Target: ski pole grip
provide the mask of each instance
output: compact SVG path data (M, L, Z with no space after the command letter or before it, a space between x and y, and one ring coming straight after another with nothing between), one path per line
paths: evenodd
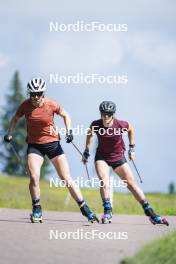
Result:
M4 136L4 141L8 143L12 141L12 136L7 134Z

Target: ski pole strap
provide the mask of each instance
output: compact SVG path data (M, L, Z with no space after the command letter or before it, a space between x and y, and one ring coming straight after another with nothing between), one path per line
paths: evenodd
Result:
M89 157L90 157L89 150L87 149L86 148L83 154L83 159L86 163L87 162Z
M66 137L66 141L67 143L71 143L73 140L73 134L71 129L67 132Z

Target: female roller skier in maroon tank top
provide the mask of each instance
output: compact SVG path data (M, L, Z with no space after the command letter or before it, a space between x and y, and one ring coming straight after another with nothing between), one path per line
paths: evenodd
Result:
M104 214L102 217L102 223L106 223L111 222L112 216L112 208L110 200L109 187L109 167L111 167L114 171L121 179L127 183L127 188L131 191L135 198L142 206L146 215L149 216L150 221L154 224L164 224L168 225L167 220L156 214L148 202L143 192L137 184L134 179L133 174L130 168L124 155L125 151L125 145L123 140L122 135L125 131L128 135L129 143L129 148L128 155L130 160L134 160L134 149L135 145L134 140L134 130L131 124L125 121L121 121L115 118L114 115L116 111L116 104L110 101L105 101L100 104L99 108L101 116L101 119L92 122L87 136L85 150L83 154L83 162L86 163L90 155L89 152L90 147L94 133L96 133L98 140L98 146L96 151L95 160L95 165L98 177L102 184L100 187L100 192L103 204L104 210Z

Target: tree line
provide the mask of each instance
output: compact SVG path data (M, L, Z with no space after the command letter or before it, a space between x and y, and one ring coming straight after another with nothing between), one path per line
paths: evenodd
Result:
M16 71L11 81L4 100L5 104L2 108L2 112L0 117L1 137L0 159L1 163L1 170L2 172L11 176L26 176L25 170L27 169L26 162L26 152L27 148L26 139L27 132L26 127L26 121L24 117L21 118L16 127L13 133L13 145L21 160L20 163L17 159L13 152L10 144L3 141L3 137L6 133L11 119L15 113L20 104L26 99L26 89L23 88L20 78L19 72ZM45 159L41 172L41 177L45 177L50 171L49 166L49 160Z

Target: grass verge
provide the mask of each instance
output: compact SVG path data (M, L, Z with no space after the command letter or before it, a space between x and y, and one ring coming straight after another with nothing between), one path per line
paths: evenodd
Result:
M175 264L176 262L176 252L175 248L176 242L176 231L175 231L171 233L158 240L154 241L146 246L135 255L134 257L121 261L121 264L147 264L151 263L156 264Z
M24 177L4 176L0 176L0 208L16 208L31 209L31 202L28 187L29 179ZM78 211L77 205L73 199L69 196L66 188L50 187L48 181L42 180L40 181L41 195L41 202L44 210L69 211ZM158 214L165 215L176 215L176 195L172 195L159 193L152 194L146 194L148 200L151 204ZM114 193L113 206L113 210L114 214L143 214L141 207L136 201L130 193ZM102 213L102 203L100 197L99 190L91 189L82 189L83 196L93 210L94 210L98 213Z

